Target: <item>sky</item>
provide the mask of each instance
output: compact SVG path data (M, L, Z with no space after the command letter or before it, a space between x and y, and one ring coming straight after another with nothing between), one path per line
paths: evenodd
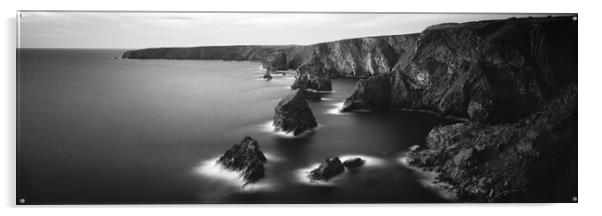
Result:
M417 33L429 26L441 23L474 21L492 19L504 19L512 17L547 16L547 14L425 14L323 13L177 13L155 12L151 13L125 12L20 12L18 20L19 24L19 47L24 48L107 48L124 49L158 47L176 47L234 45L286 45L291 44L304 45L343 39L371 36Z

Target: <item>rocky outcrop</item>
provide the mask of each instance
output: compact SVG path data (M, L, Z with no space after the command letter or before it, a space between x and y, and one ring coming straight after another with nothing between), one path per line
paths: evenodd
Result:
M289 68L296 68L302 65L310 59L317 58L323 65L323 69L326 76L330 78L341 77L368 77L373 75L390 73L394 65L407 63L410 58L414 54L416 42L418 38L418 34L384 36L350 39L316 44L312 45L295 47L288 54Z
M426 139L426 148L408 152L408 164L439 172L439 180L449 183L454 186L452 191L459 201L486 202L572 202L577 190L577 85L571 85L555 99L546 105L544 109L514 123L493 125L478 123L462 123L434 128Z
M295 93L287 96L280 101L274 109L275 114L273 120L273 124L275 127L276 131L282 131L286 133L292 132L295 136L300 134L307 130L317 127L317 123L311 110L309 106L306 101L303 91L300 90Z
M274 77L272 77L269 70L266 70L266 71L262 77L262 79L266 80L270 80Z
M362 159L358 157L356 158L352 158L348 159L343 162L343 166L349 169L359 168L360 167L364 165L365 161Z
M270 54L263 63L263 67L267 70L269 71L271 70L275 71L280 70L287 70L288 68L287 58L285 53L277 51Z
M265 176L263 163L267 161L266 157L259 148L257 141L248 136L246 136L241 142L240 144L236 144L224 153L217 161L223 168L234 171L240 172L245 185L257 181Z
M317 91L332 91L332 84L329 78L327 78L315 76L308 74L301 74L297 73L295 76L295 80L293 84L291 85L291 89L295 90L296 89L312 90Z
M354 93L349 97L345 101L341 112L346 112L358 110L372 110L389 109L389 97L391 90L391 86L389 77L385 75L379 75L364 79L359 80L356 84Z
M121 57L128 59L198 59L221 60L238 60L259 61L263 62L266 69L283 70L290 69L295 70L307 62L316 58L321 62L326 76L317 75L320 77L330 78L339 77L367 77L372 75L390 73L392 68L400 62L406 62L413 55L418 34L384 36L350 39L303 46L223 46L176 48L154 48L126 51Z
M332 157L334 158L329 158L322 161L319 167L311 171L309 175L307 176L309 177L311 181L317 181L321 180L326 181L335 176L340 174L344 171L344 167L343 164L338 157Z
M324 68L324 65L317 55L313 55L313 57L307 60L307 61L297 68L295 76L295 82L291 85L291 89L309 89L317 91L332 91L332 84Z
M303 92L302 93L302 94L306 101L313 102L318 102L322 100L322 99L318 93L313 92L302 89L298 90Z
M516 121L540 109L556 95L560 89L577 80L577 22L570 17L553 17L551 18L529 18L472 22L459 24L445 24L429 27L420 34L414 54L408 62L398 61L389 76L390 90L388 94L371 93L364 87L383 85L387 83L379 79L369 79L364 81L348 101L350 105L356 104L362 108L366 105L376 108L395 108L429 110L445 115L469 119L473 121L499 123Z

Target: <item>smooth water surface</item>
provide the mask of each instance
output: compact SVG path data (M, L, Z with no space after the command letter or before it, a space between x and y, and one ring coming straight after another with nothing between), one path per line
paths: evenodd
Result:
M28 204L69 203L314 203L397 202L444 202L439 195L426 187L416 173L398 162L400 154L412 145L424 143L424 138L434 125L450 122L428 114L412 112L364 113L338 113L337 109L353 90L356 80L346 79L333 80L334 93L322 93L323 102L309 103L320 126L314 130L299 137L273 132L271 125L274 107L282 97L294 92L288 88L293 81L293 72L288 70L287 75L275 75L271 82L257 79L264 73L259 62L245 62L190 60L130 60L115 58L121 55L122 50L48 50L26 49L19 52L19 89L18 199L26 199ZM236 174L225 172L216 167L213 161L234 144L239 143L245 135L254 137L268 157L266 177L255 184L242 188ZM356 155L366 159L366 166L355 170L349 170L329 182L310 183L304 175L324 158L333 156L348 158Z

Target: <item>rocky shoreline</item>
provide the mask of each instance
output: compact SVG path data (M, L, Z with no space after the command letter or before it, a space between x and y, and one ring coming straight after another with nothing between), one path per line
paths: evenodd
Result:
M146 49L130 51L123 54L123 58L142 59L164 58L169 59L209 59L262 61L268 77L270 70L297 70L292 89L300 89L294 94L286 97L275 107L274 126L279 130L297 135L318 126L306 100L312 95L304 96L306 91L332 91L331 79L342 77L363 78L357 82L355 92L344 101L343 112L365 111L420 110L465 120L461 123L433 128L426 138L426 146L413 147L407 154L409 165L439 173L438 180L452 185L451 191L459 202L570 202L577 195L577 21L571 17L544 17L441 24L429 27L419 34L360 38L303 46L244 46ZM341 172L343 165L339 159L326 159L312 175L313 179L327 179Z

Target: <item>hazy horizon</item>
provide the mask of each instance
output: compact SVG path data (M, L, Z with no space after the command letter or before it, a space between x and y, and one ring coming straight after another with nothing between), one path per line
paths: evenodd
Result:
M43 12L19 12L19 48L92 49L135 49L157 47L231 46L232 45L306 45L324 42L364 37L418 33L429 26L441 23L462 22L497 19L505 19L513 17L532 17L567 15L565 14L518 14L480 14L388 13L234 13L229 13L137 12Z

